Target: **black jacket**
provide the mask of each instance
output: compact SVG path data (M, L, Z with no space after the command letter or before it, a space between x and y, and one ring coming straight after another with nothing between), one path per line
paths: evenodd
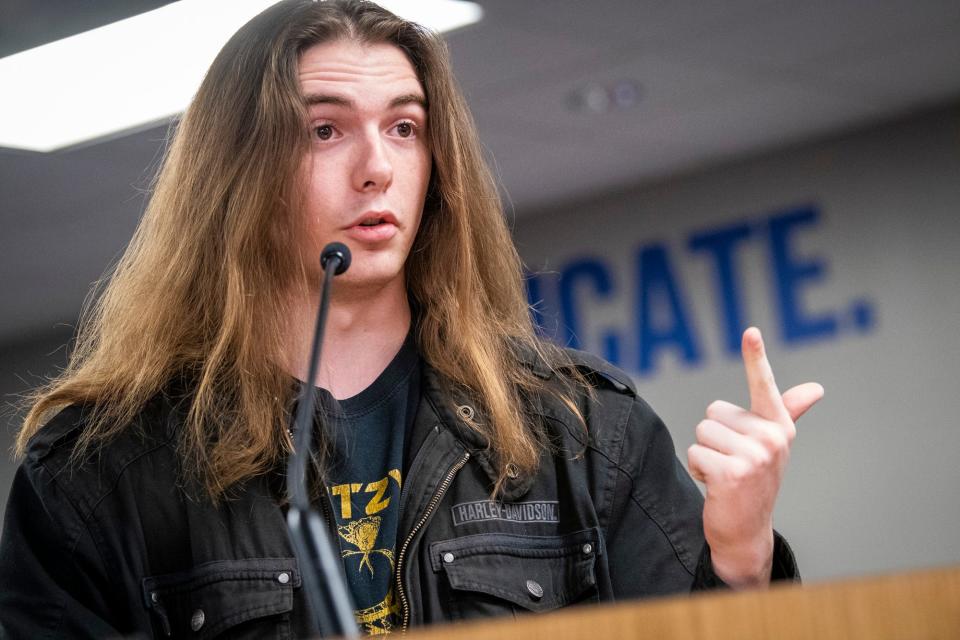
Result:
M460 417L476 411L470 400L452 393L433 370L424 366L420 404L409 441L400 513L394 594L400 605L404 626L553 609L573 604L669 594L723 585L712 572L702 530L702 497L677 459L666 427L635 391L627 375L586 354L573 354L578 367L597 390L578 399L587 430L568 408L547 393L529 400L528 413L543 424L553 444L536 476L511 479L500 501L489 500L495 472L483 441ZM217 506L180 487L174 443L183 413L165 394L150 402L133 425L81 466L67 464L71 449L85 421L82 409L67 407L35 436L12 487L0 543L0 638L99 637L138 634L148 637L285 637L305 635L307 621L300 574L277 499L276 475L250 479ZM776 536L774 578L796 579L797 571L787 544ZM557 383L549 369L534 362L529 365L549 386Z

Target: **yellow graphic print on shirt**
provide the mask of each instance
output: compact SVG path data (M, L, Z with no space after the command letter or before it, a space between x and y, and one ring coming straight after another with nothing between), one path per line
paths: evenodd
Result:
M356 610L354 615L357 622L368 635L385 635L390 634L394 626L391 621L394 617L399 615L400 610L399 603L395 602L392 585L384 601L368 608Z
M335 504L339 501L339 522L337 529L341 542L341 557L345 560L352 557L359 557L359 562L356 566L356 575L364 574L372 578L380 571L389 571L387 579L388 589L383 600L371 606L359 608L354 612L357 623L369 635L390 634L400 611L399 603L394 598L392 577L395 566L395 549L390 545L397 533L393 532L386 533L386 541L378 548L383 518L379 515L374 515L387 509L393 500L390 489L395 489L394 494L398 497L401 484L400 470L391 469L387 476L375 482L338 484L329 488ZM372 559L378 556L387 560L388 565L376 564ZM391 487L391 480L395 481L395 487ZM367 503L361 507L363 498ZM391 522L396 522L395 514Z
M358 571L366 566L373 576L374 568L370 561L370 553L378 553L384 555L390 562L391 574L394 567L394 557L393 550L387 549L377 549L373 548L378 537L381 520L380 516L370 516L349 522L346 526L338 526L338 533L346 541L355 546L358 550L343 550L341 556L345 558L354 555L362 555Z

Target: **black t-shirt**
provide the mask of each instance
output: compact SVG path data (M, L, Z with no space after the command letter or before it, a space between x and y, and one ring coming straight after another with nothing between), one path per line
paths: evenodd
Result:
M333 515L336 520L341 556L356 608L355 615L360 628L371 634L388 632L396 625L399 607L393 592L393 578L397 549L397 533L404 450L404 435L413 423L419 400L420 358L411 334L389 365L371 385L353 397L336 402L326 390L319 389L319 405L325 429L332 443L332 456L326 479Z

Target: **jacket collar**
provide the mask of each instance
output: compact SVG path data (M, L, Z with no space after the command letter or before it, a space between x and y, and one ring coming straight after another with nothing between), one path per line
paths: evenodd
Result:
M469 425L466 419L471 418L475 422L483 424L482 406L464 390L457 387L424 361L422 383L423 387L421 402L428 402L436 415L447 429L469 450L473 458L488 476L492 488L498 476L494 453L486 436ZM534 480L533 476L519 476L513 477L508 476L497 498L506 501L517 500L528 492Z

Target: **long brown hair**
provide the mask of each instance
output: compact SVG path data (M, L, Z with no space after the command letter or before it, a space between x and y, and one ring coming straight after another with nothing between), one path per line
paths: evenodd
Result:
M298 55L314 44L341 38L396 45L407 54L426 92L433 173L419 232L406 267L408 290L418 304L419 350L427 363L478 399L486 417L471 425L488 437L501 483L509 472L534 473L543 446L541 435L521 409L520 397L538 391L543 384L516 356L523 349L557 363L558 354L537 341L526 305L519 259L507 229L494 181L484 162L471 117L451 71L445 43L436 35L369 2L288 0L271 7L242 27L221 50L175 131L143 219L103 292L85 312L69 365L61 375L35 392L16 447L22 455L30 438L56 410L73 403L93 407L76 449L81 451L125 429L148 400L175 379L190 379L189 409L178 442L185 470L195 473L215 500L236 483L274 467L292 446L285 428L294 391L291 376L282 369L285 296L305 276L304 264L288 248L295 245L296 173L307 142L304 107L297 80Z

